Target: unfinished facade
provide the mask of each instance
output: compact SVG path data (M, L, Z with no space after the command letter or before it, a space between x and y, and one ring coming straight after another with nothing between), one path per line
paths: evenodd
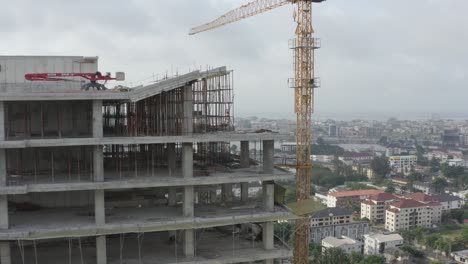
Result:
M291 178L295 176L273 167L274 140L282 139L282 135L271 133L235 133L233 125L233 98L232 73L223 67L202 72L198 71L160 81L153 84L126 90L82 91L79 78L68 82L26 82L23 74L42 72L96 72L98 59L93 57L17 57L0 56L0 264L29 263L33 264L74 263L234 263L263 261L272 264L274 259L290 258L292 252L280 238L275 238L273 223L295 217L288 209L274 202L275 181ZM261 142L263 155L262 162L258 163L249 158L249 142ZM230 142L240 142L240 155L231 155Z

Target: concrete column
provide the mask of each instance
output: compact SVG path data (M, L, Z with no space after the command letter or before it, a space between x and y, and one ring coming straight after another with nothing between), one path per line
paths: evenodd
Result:
M262 229L262 233L263 245L265 250L270 250L274 249L274 223L272 222L265 222L267 223L263 223Z
M233 193L232 194L233 184L231 183L227 183L222 185L222 201L225 202L230 202L232 201Z
M95 219L96 225L100 226L105 224L105 205L104 190L96 190L95 193Z
M102 105L102 101L100 100L93 100L92 103L92 127L93 137L99 138L103 137L103 118Z
M246 168L248 168L250 164L249 149L249 142L247 141L241 141L241 147L240 145L241 150L240 157L240 163L241 167Z
M174 143L168 143L167 146L168 169L169 177L173 177L175 172L176 166L176 144ZM175 206L177 202L176 197L176 187L169 187L168 196L168 205L171 206Z
M98 100L94 100L92 103L92 118L93 116L92 125L93 137L98 138L103 138L103 124L102 101ZM102 146L94 146L93 151L93 173L94 181L99 182L104 182L104 171L103 148ZM95 221L97 226L105 225L105 194L104 190L95 190ZM106 236L97 236L96 239L96 264L107 264L106 241Z
M188 85L183 88L184 103L183 107L184 111L184 132L187 134L192 134L193 132L193 103L192 86Z
M248 200L249 192L248 194L249 188L249 183L241 183L241 200L242 202L246 202Z
M184 187L183 204L183 215L184 217L188 217L190 218L194 216L194 187L192 186L186 186Z
M273 212L274 210L274 184L270 182L264 182L262 183L263 201L263 209L268 212Z
M193 178L193 144L191 143L183 143L182 148L182 174L185 179Z
M4 102L2 101L0 101L0 141L4 141L5 139L5 119L6 121L5 115L5 111Z
M106 240L106 236L100 236L96 237L96 252L97 264L107 264L107 255Z
M187 257L191 257L195 256L195 230L193 229L188 229L184 230L184 240L183 251L185 256Z
M263 143L263 172L266 173L270 174L273 173L273 169L274 165L273 166L274 158L274 141L272 140L264 140Z
M188 179L193 178L193 143L182 143L182 175L184 179ZM184 186L183 205L183 216L189 218L193 218L194 214L194 186ZM195 247L194 230L192 229L183 230L184 234L184 246L183 250L185 256L190 257L195 256ZM184 110L185 108L185 102L184 104ZM191 98L191 92L190 95Z
M11 264L11 251L9 242L0 242L0 263L3 264Z
M103 182L104 180L104 164L103 155L103 146L93 146L93 175L94 181L99 182Z

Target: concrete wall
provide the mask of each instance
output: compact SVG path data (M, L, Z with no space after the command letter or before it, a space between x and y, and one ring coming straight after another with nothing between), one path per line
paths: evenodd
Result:
M62 56L0 56L0 92L18 92L18 89L23 88L28 91L39 91L76 90L81 88L81 84L78 82L56 83L50 82L45 83L39 82L32 82L25 80L24 74L29 73L69 73L92 72L96 72L98 67L98 57ZM15 84L19 84L19 86L7 86L6 83ZM80 78L75 78L76 81L80 81Z

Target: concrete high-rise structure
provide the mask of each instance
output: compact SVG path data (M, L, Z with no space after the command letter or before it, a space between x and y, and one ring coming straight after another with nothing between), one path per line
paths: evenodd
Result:
M80 90L82 80L73 77L67 81L43 82L28 82L24 80L25 73L54 72L97 72L98 57L16 57L0 56L0 263L49 263L234 263L260 261L272 264L274 259L288 258L292 256L291 250L274 236L273 222L293 218L292 211L274 203L275 181L294 178L291 174L273 167L274 140L284 140L283 135L272 133L235 133L233 125L233 106L232 75L223 67L203 72L197 71L131 89L92 91ZM259 164L249 158L249 143L254 141L263 143L263 161ZM240 157L231 157L229 145L231 141L240 143ZM251 192L253 183L261 186L261 196Z

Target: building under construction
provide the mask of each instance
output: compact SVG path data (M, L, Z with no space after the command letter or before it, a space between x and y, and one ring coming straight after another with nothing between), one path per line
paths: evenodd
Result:
M78 76L48 80L25 81L25 73L94 73L98 71L98 57L62 57L0 56L0 264L127 263L248 263L260 261L272 264L274 259L286 259L291 257L292 251L274 231L274 222L294 218L293 212L275 201L281 200L274 181L294 179L294 175L273 166L274 141L283 139L282 135L270 132L256 133L239 133L234 130L233 91L232 72L223 67L205 71L196 71L128 89L83 90L83 79ZM260 142L262 157L259 162L249 157L250 147ZM230 149L231 142L240 142L240 155L234 155Z

